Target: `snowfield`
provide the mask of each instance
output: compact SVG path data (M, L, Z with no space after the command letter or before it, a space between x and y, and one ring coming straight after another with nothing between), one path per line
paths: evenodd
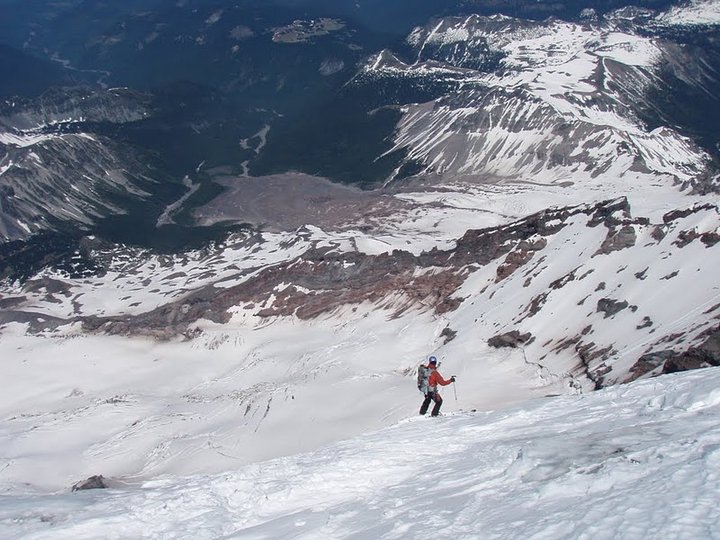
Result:
M720 24L720 3L716 0L693 0L682 5L673 7L666 13L661 14L658 18L658 22L670 26L681 26L716 25Z
M25 325L13 324L5 328L0 346L4 379L13 391L0 394L0 480L12 491L25 484L44 490L60 490L95 473L110 477L150 479L164 474L217 473L238 465L313 450L330 443L392 425L418 409L421 398L415 387L415 369L434 346L446 322L429 314L413 313L389 320L387 311L364 305L342 317L329 317L311 321L287 320L262 325L240 321L234 330L206 323L206 333L196 340L163 342L140 338L59 334L25 335ZM465 394L445 408L494 408L537 396L568 391L564 378L547 379L535 365L526 364L520 351L492 350L480 343L465 341L436 353L447 364L446 377L455 374L464 381Z
M638 382L585 395L537 399L512 408L485 412L459 412L435 419L411 416L388 428L306 453L233 468L221 474L184 476L168 475L152 480L117 479L113 489L69 493L66 489L50 493L30 488L4 486L0 501L0 537L7 539L181 538L296 539L343 538L366 539L436 538L497 539L621 539L720 538L720 516L716 509L720 480L720 369L712 368ZM458 393L467 392L458 382Z
M414 77L454 88L457 81L462 81L457 90L450 90L429 102L405 104L390 153L401 150L425 173L457 177L477 176L486 178L517 179L548 184L570 182L595 190L623 176L628 186L635 175L646 191L654 190L662 177L672 185L693 180L708 161L707 153L669 125L654 130L642 118L648 95L657 90L663 69L692 61L657 35L630 30L622 10L592 23L579 24L552 19L537 23L503 16L449 17L413 30L406 40L417 56L404 64L388 49L370 58L357 77L357 82ZM655 15L647 11L648 21L635 21L639 27L670 28L678 25L717 24L718 1L698 2ZM702 87L702 81L688 83Z
M262 244L229 243L214 250L150 257L119 252L105 275L73 279L50 269L24 285L6 284L0 291L8 308L0 328L2 378L9 390L0 394L0 490L9 500L23 492L54 493L97 473L121 483L141 484L158 478L221 474L229 470L313 451L397 424L417 411L421 399L414 387L415 368L432 353L443 361L442 374L458 376L458 400L447 387L445 410L496 410L546 396L588 393L597 383L616 384L641 375L660 374L662 362L637 375L632 372L639 357L648 351L681 350L703 341L716 326L720 292L716 273L720 243L713 240L720 229L716 205L697 206L666 222L633 221L612 205L589 213L548 213L547 231L565 222L555 233L533 233L537 255L500 280L512 251L484 265L474 264L453 296L462 299L455 310L438 314L419 297L414 305L402 291L389 289L375 302L344 303L308 320L295 316L261 316L291 284L269 282L268 294L231 304L227 323L212 322L206 312L192 322L189 334L172 330L173 307L157 320L170 333L159 339L145 333L134 317L176 301L178 311L192 304L191 294L203 286L216 298L232 287L244 286L264 268L299 264L310 246L319 244L343 255L373 245L374 236L349 233L333 235L316 228L264 237ZM426 228L418 244L451 237L455 227L473 214L472 197L446 192L447 204L410 226ZM129 317L132 333L117 335L84 329L76 315ZM601 252L612 231L592 221L599 213L628 224L616 227L634 239L628 246ZM534 340L519 348L492 348L488 340L509 331L531 334ZM433 274L439 267L412 267L417 274ZM397 247L409 234L385 238ZM644 209L655 209L652 197ZM614 314L602 305L620 308ZM446 330L457 335L448 341Z
M303 178L318 191L294 204L347 208L348 217L313 221L308 211L302 226L241 232L191 251L163 254L84 237L68 262L0 282L0 534L0 539L424 539L720 539L720 368L710 368L720 351L720 215L717 172L706 152L672 127L649 128L636 113L665 66L683 66L690 52L656 37L657 28L719 24L720 0L691 2L652 19L652 31L635 34L621 17L582 24L478 16L444 19L414 30L408 39L418 58L405 65L389 49L375 54L353 83L370 84L384 78L454 83L434 101L405 104L391 144L423 173L401 182L390 178L377 194L324 191L325 178ZM84 181L146 196L110 155L92 171L80 159L69 191L64 177L54 195L18 182L11 200L28 215L46 215L58 196L75 222L123 210L108 203L88 209ZM71 147L88 154L100 141L83 134L52 135L27 131L0 133L9 154L0 161L0 177L51 166L53 149ZM419 418L415 372L431 353L439 357L443 376L457 375L457 385L443 388L443 417ZM71 492L73 484L102 474L110 489ZM159 223L169 223L198 186L187 179L188 193L167 208ZM35 225L21 218L0 228L6 238L15 226L30 235ZM710 74L686 81L695 89L718 81ZM260 140L256 153L264 149L269 124L249 140ZM222 24L222 9L205 20L206 25ZM246 189L221 195L244 200ZM653 377L662 373L699 367L706 369Z

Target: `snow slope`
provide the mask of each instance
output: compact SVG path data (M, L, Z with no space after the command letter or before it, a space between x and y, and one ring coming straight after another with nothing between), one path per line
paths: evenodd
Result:
M672 8L658 17L659 24L666 24L670 26L682 26L715 25L720 24L720 3L716 0L693 0Z
M482 413L461 413L435 419L411 417L389 428L306 453L245 466L216 475L168 476L147 481L116 479L116 487L108 491L47 493L28 488L0 494L0 536L7 539L184 538L202 539L349 538L361 539L436 538L471 539L617 539L720 538L720 520L716 508L720 477L720 368L711 368L617 387L582 396L538 399L513 408Z
M513 40L501 40L507 19L475 19L417 31L418 64L402 66L386 51L371 64L373 73L399 69L426 76L467 78L468 94L407 106L394 142L432 174L386 190L403 204L396 213L359 216L340 231L309 225L282 233L263 232L169 257L115 246L104 252L88 242L103 271L77 278L49 267L25 282L0 284L0 359L6 390L0 397L0 537L397 538L428 536L478 538L651 538L720 536L712 508L717 492L717 370L669 377L589 394L595 383L612 384L664 370L662 361L632 372L643 353L681 353L718 333L720 228L716 193L689 189L706 171L706 155L669 128L647 131L632 114L632 98L641 94L663 52L657 42L605 25L598 37L588 26L549 21L528 27L514 20ZM434 424L412 418L420 397L413 384L415 366L433 352L443 360L443 375L458 375L458 399L448 387L444 411L477 409L479 414L449 416ZM463 45L476 30L503 54L503 69L491 74L466 66ZM0 163L3 178L17 170L21 157L45 166L33 149L53 147L66 139L52 139L25 146L5 138L14 155ZM68 486L95 473L111 478L116 491L67 495ZM487 341L509 330L532 335L524 348L493 349ZM449 53L454 63L439 67L433 53ZM436 310L438 297L453 308ZM308 305L315 317L300 316Z
M490 409L549 394L571 394L664 371L664 357L639 364L642 355L667 351L674 358L717 333L720 217L715 205L698 206L658 222L631 216L622 201L604 206L549 210L534 220L468 233L443 251L389 253L412 236L378 236L349 231L333 235L311 226L293 233L267 234L171 257L134 252L97 254L112 259L105 274L75 279L50 269L23 284L3 284L0 350L5 384L14 390L0 395L0 445L5 463L1 478L12 485L30 484L58 490L92 474L148 479L163 474L216 473L233 466L297 453L393 424L420 405L413 381L415 367L433 352L444 361L443 375L457 375L462 389L457 403L449 400L445 408ZM514 331L532 336L522 348L495 349L488 344L494 336ZM433 220L456 224L454 207L449 204ZM287 305L318 310L309 318L284 310ZM441 312L433 308L435 300L457 302L453 310ZM458 274L462 278L449 290L442 276ZM432 245L429 227L417 245ZM436 234L446 242L448 231L440 224Z
M414 369L442 340L438 336L447 323L429 314L412 313L391 319L388 312L366 305L338 316L309 321L295 319L257 324L246 320L231 328L206 323L204 335L193 341L158 342L150 339L60 333L38 337L25 334L25 325L13 324L6 327L0 345L5 383L14 390L0 395L1 482L14 488L28 483L43 489L61 489L91 474L148 479L167 473L219 472L238 465L315 449L325 444L388 426L418 409L422 397L415 388ZM445 375L455 374L463 381L458 402L448 401L446 408L492 408L532 397L565 391L562 379L548 381L516 351L491 351L478 342L479 350L443 354Z

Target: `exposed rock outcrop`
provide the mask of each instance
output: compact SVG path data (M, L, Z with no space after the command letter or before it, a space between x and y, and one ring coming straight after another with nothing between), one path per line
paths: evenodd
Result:
M78 482L72 486L71 491L78 491L96 489L105 489L109 487L109 486L105 478L101 475L93 475L85 480Z
M628 380L633 380L646 375L656 375L720 365L720 324L702 333L699 337L700 344L690 347L684 351L678 351L670 349L648 352L640 357L630 370L631 375Z
M597 301L597 312L603 312L605 318L611 317L615 315L629 306L629 302L608 298L603 298Z
M636 241L636 235L634 227L630 225L626 225L617 230L610 230L606 239L598 250L597 254L607 254L634 246Z
M444 344L446 344L453 340L457 335L457 331L453 330L449 327L445 327L439 336L444 338Z
M488 345L495 348L504 348L502 347L516 348L531 342L533 336L529 333L521 333L517 330L513 330L508 332L491 337L488 341Z

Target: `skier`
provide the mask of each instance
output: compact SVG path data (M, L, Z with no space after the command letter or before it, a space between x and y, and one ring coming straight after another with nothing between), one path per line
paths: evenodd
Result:
M455 375L448 380L444 379L437 370L437 360L434 356L430 356L427 367L429 373L424 401L422 403L419 413L422 415L426 414L431 401L436 402L431 412L432 417L438 416L443 401L437 390L437 385L445 386L455 382Z

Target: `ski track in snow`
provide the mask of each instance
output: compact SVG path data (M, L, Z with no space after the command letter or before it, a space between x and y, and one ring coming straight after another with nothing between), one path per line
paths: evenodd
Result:
M170 476L142 482L131 482L107 491L40 493L20 487L0 494L0 537L9 539L180 538L208 539L341 538L370 539L425 538L430 530L435 538L540 539L618 539L719 538L720 520L716 507L720 483L720 369L714 368L639 382L582 396L538 399L510 409L481 413L457 413L436 419L413 417L386 429L311 452L239 467L221 474L183 477Z

